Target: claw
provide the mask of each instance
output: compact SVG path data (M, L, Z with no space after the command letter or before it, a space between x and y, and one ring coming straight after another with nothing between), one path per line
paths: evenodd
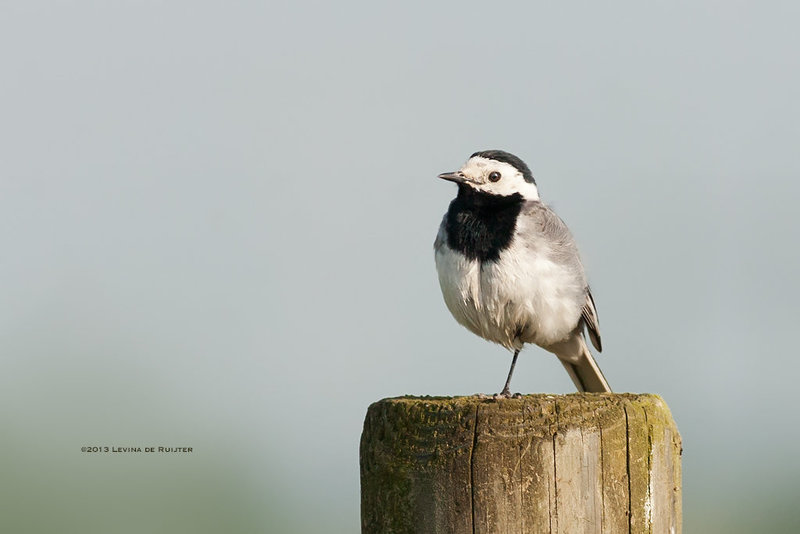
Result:
M511 394L509 390L505 389L499 393L495 394L491 397L495 400L506 399L517 399L523 397L520 393Z

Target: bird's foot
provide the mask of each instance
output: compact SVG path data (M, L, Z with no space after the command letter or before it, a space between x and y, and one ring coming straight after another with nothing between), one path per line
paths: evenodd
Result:
M507 388L504 388L500 393L493 395L493 399L497 400L501 399L520 398L523 396L519 393L511 394Z

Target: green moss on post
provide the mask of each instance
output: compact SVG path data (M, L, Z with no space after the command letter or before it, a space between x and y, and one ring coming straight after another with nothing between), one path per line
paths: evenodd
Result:
M470 534L479 533L598 532L679 533L681 529L680 438L665 402L656 395L613 394L578 394L570 395L531 395L513 399L406 397L380 400L369 407L361 440L362 534L436 533Z

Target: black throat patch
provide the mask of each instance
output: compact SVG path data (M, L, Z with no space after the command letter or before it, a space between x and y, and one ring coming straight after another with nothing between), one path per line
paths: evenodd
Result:
M516 226L516 222L525 199L519 194L508 196L500 196L477 192L468 186L460 185L458 195L450 204L446 218L447 243L449 247L470 259L482 262L498 260L501 252L510 246Z

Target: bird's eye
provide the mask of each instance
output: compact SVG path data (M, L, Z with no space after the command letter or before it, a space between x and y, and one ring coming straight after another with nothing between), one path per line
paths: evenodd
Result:
M491 182L496 182L500 180L501 179L501 175L498 171L494 171L490 173L488 177Z

